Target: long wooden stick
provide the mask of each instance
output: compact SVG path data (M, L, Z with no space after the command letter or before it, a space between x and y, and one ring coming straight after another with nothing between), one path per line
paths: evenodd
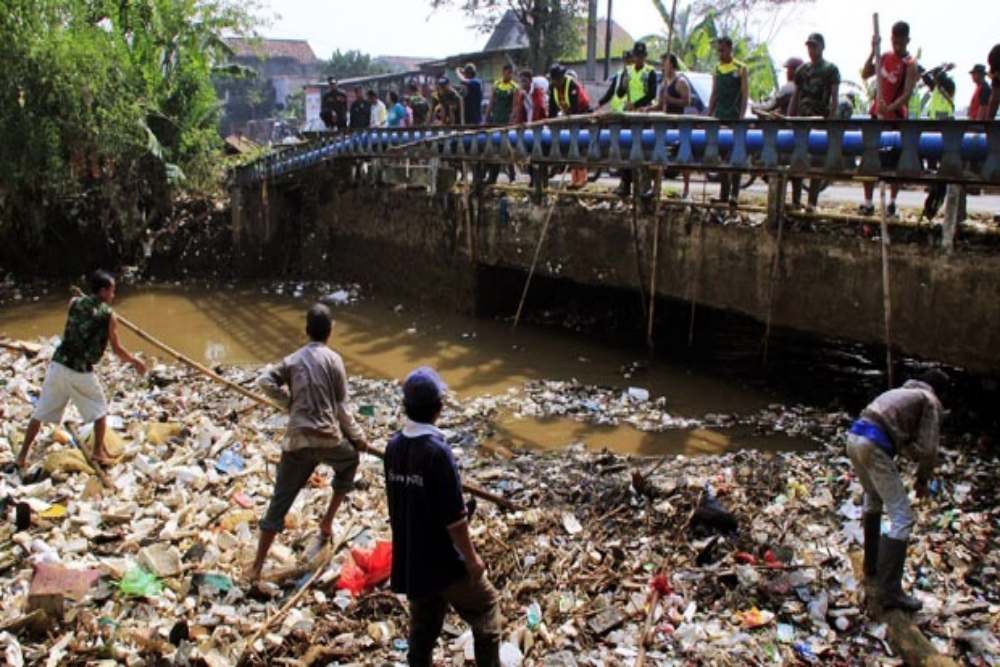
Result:
M104 486L110 489L114 488L113 482L100 464L94 460L86 450L75 428L72 424L66 423L66 428L69 432L71 441L81 453L86 462L95 472ZM95 435L95 444L96 442L96 433Z
M644 667L646 650L646 645L653 623L655 613L659 603L660 595L659 588L653 587L649 597L649 609L643 625L639 639L639 647L634 667Z
M705 216L702 215L699 225L699 239L698 244L699 254L695 279L692 285L692 292L689 325L688 347L694 346L695 322L697 307L701 286L704 261L704 252Z
M660 214L661 199L660 192L662 186L663 170L658 168L656 176L655 190L656 202L654 210L654 230L650 281L647 332L647 345L651 353L655 347L653 338L657 279L659 248Z
M769 281L768 311L767 311L763 344L762 365L766 367L769 349L769 342L771 331L777 279L779 275L784 223L785 219L783 208L780 201L778 207L778 227L774 253ZM783 175L778 175L781 184L780 195L783 201L785 189L785 179Z
M889 231L886 202L886 185L884 180L880 180L880 211L882 270L883 302L884 310L884 329L886 350L887 382L890 389L894 386L894 375L892 353L892 313L889 256ZM876 110L880 112L882 103L882 78L880 33L878 13L873 13L873 26L877 47L875 51L876 79Z
M279 411L287 411L286 408L273 401L257 394L234 382L222 377L210 369L171 347L162 341L156 338L120 314L116 312L115 317L117 321L131 331L138 337L165 352L180 362L188 366L250 399ZM74 293L79 297L85 294L78 288L73 288Z
M540 254L554 210L562 193L565 188L565 180L560 183L560 191L554 195L545 219L534 254L531 266L523 288L522 293L514 319L513 328L516 329L519 323L533 276L535 272Z
M309 578L305 581L301 587L280 609L265 620L246 644L236 664L239 665L247 655L248 651L256 653L252 646L262 634L272 625L285 615L290 609L296 605L319 575L324 571L331 560L349 540L349 536L354 527L355 519L351 518L339 541L320 562Z
M638 234L638 213L639 185L642 178L640 177L641 171L636 168L633 172L633 195L631 199L631 221L633 244L633 250L635 257L635 264L640 300L640 304L644 319L647 315L647 308L644 283L641 265L641 255Z
M116 320L133 331L137 336L173 356L178 360L201 373L263 406L269 407L282 412L288 412L286 408L267 398L248 390L242 386L224 378L202 365L170 347L125 318L116 313ZM510 510L518 509L517 505L504 498L466 482L462 485L464 490L471 494ZM366 451L379 458L384 460L384 452L370 445ZM79 295L84 294L77 288L73 290Z
M41 345L21 341L0 339L0 347L15 352L19 352L28 355L30 358L36 356L41 349Z
M673 43L675 20L677 5L677 0L673 0L670 16L670 22L668 28L667 53L670 54L673 50Z

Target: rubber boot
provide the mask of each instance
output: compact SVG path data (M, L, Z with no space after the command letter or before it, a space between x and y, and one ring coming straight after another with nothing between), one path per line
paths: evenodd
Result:
M881 537L881 525L882 513L866 513L863 520L864 540L864 565L863 569L866 582L875 582L877 573L879 552L879 544Z
M894 539L887 536L883 536L880 544L877 571L879 586L879 604L883 610L898 609L911 613L919 611L922 607L922 603L918 600L905 594L902 589L902 580L906 555L907 541Z

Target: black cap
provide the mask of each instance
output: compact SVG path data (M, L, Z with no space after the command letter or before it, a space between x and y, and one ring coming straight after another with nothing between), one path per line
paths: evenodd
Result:
M560 64L557 63L552 65L549 72L550 77L557 78L565 75L566 69Z
M647 54L647 48L644 42L640 41L635 43L632 50L635 55L645 57Z
M806 44L816 44L821 47L825 48L825 40L822 34L818 33L813 33L809 35L806 41Z
M968 72L971 74L981 74L985 76L987 72L985 65L981 64L977 64Z
M437 84L443 86L449 85L450 81L446 76L442 76L437 80Z

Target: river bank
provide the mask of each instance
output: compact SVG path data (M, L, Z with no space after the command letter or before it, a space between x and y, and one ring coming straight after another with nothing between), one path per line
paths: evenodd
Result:
M884 626L865 621L848 555L857 545L860 490L843 455L838 433L847 415L776 406L757 412L751 428L801 428L819 449L805 452L740 451L696 456L674 455L637 485L634 470L649 470L651 463L553 440L551 452L511 451L493 443L499 409L579 423L599 421L670 430L679 425L663 421L671 398L653 395L646 401L595 385L530 381L501 395L453 396L441 421L467 479L507 498L523 509L505 514L481 501L474 519L474 536L503 595L505 651L526 665L631 664L636 656L652 575L662 571L670 589L655 613L647 664L727 663L754 664L817 660L892 664ZM62 654L62 664L81 664L101 658L141 664L201 657L208 665L233 665L259 624L289 598L302 572L300 556L330 491L322 479L302 492L270 566L285 578L270 586L271 601L248 598L239 578L254 546L256 521L269 497L282 419L218 389L184 369L162 364L145 380L112 360L100 369L112 401L112 424L122 436L121 461L109 470L115 488L102 492L94 476L65 472L65 447L47 433L32 456L36 464L48 458L54 473L22 487L8 474L0 482L11 520L17 503L28 503L34 522L19 532L10 519L0 527L0 592L4 623L25 613L34 562L95 569L99 577L76 602L66 601L65 621L43 639L22 632L4 644L32 665ZM943 454L939 495L917 504L920 526L910 563L911 584L926 605L917 621L937 648L973 665L995 660L1000 601L997 597L996 462L949 441ZM292 612L259 639L252 662L269 665L287 659L372 663L405 660L406 605L381 587L354 597L333 588L345 560L341 553ZM34 358L0 352L1 461L10 462L41 381L50 347ZM334 533L350 532L350 547L365 548L388 536L380 462L366 455L348 511L339 517ZM397 382L356 375L350 387L372 441L379 445L399 425ZM135 575L142 553L154 547L178 555L179 564L138 597L122 592L121 581ZM723 532L693 518L707 492L738 521L736 531ZM441 656L450 661L469 645L461 624L451 620L441 644ZM232 381L249 382L254 370L226 366L221 369Z

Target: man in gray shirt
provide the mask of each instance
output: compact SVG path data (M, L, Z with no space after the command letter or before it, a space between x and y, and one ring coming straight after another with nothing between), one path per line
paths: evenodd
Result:
M340 505L352 487L359 463L359 453L368 446L363 432L349 412L346 371L341 357L327 346L332 326L332 316L326 306L317 303L308 310L305 330L311 342L266 371L258 380L258 385L268 396L289 408L289 419L276 478L274 493L267 511L260 523L260 537L255 561L249 573L250 584L258 580L268 552L277 534L283 530L285 517L298 494L319 464L327 464L334 469L333 495L320 525L320 534L306 554L313 557L330 538L333 519Z
M867 583L877 585L878 604L884 609L898 608L912 612L921 609L920 601L905 594L901 586L908 542L915 519L897 463L905 456L917 463L915 490L918 497L925 497L937 458L942 408L938 395L948 381L947 375L938 370L931 370L919 380L909 380L901 387L881 394L866 407L847 433L847 452L859 481L864 489L864 575ZM882 535L882 507L888 511L890 526L887 535Z

